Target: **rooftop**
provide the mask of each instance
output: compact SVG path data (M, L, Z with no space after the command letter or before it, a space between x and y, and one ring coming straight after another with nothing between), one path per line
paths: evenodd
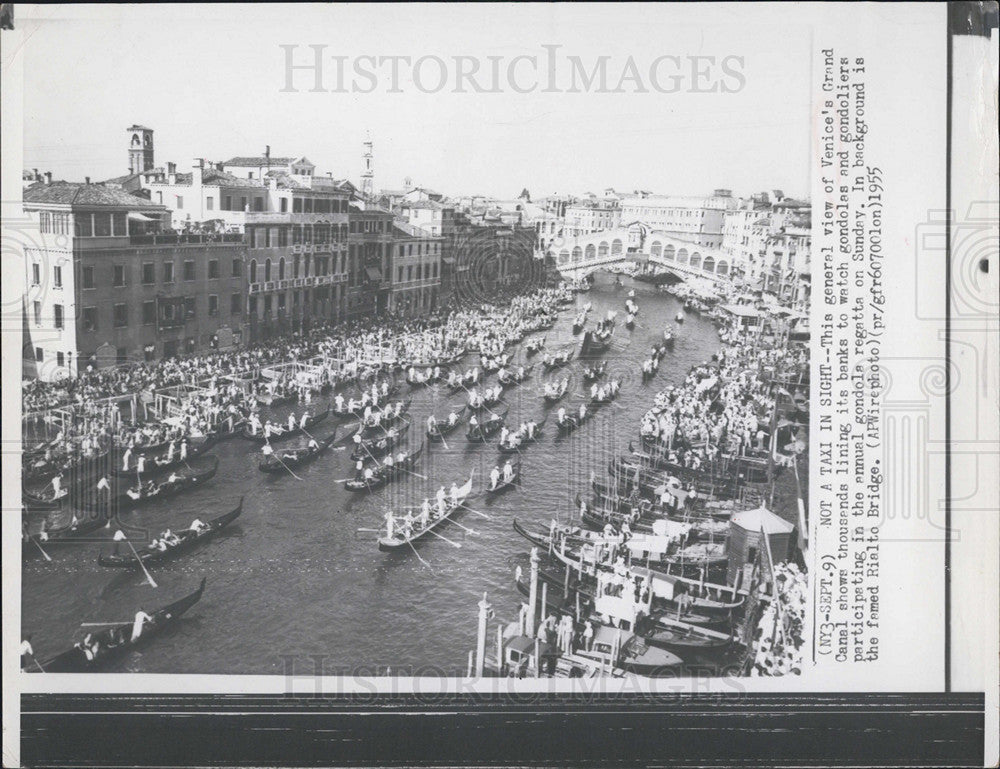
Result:
M254 156L237 156L228 160L223 163L224 166L250 167L289 165L298 159L291 157L276 157Z
M51 184L37 183L24 189L23 200L25 204L62 205L77 207L103 207L124 208L136 210L166 211L165 207L124 191L99 184L60 182Z

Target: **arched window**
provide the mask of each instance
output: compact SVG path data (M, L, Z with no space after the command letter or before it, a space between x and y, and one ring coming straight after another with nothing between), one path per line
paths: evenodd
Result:
M599 245L598 250L598 254L599 258L603 259L607 258L609 251L609 245L606 241L602 241Z
M682 264L687 264L688 260L688 252L685 248L681 248L678 252L677 257L677 261Z
M310 277L310 254L305 254L303 262L303 277Z
M569 262L570 256L569 251L564 249L559 254L558 260L560 264L565 264Z
M592 244L586 245L585 254L585 260L592 261L596 259L596 247Z
M265 261L264 278L264 282L271 282L271 259L269 258Z
M279 260L278 269L278 280L284 280L285 276L285 258L282 256Z
M671 261L675 260L675 249L671 244L667 244L664 249L664 259Z
M574 263L581 262L583 254L582 250L579 246L575 246L572 251L572 260Z
M293 278L298 278L300 269L300 258L298 254L293 256Z
M703 264L703 270L707 272L714 272L715 268L715 262L714 258L710 255L705 258Z
M257 282L257 260L251 260L249 267L249 282L252 284Z
M613 239L611 246L611 255L616 256L621 255L622 251L622 241L619 239Z
M694 252L691 256L690 261L690 265L695 268L700 267L702 258L700 252Z
M727 262L723 260L720 260L716 268L716 274L721 275L728 275L729 271L729 266Z
M650 252L651 256L656 257L660 257L662 253L662 244L658 241L654 241L650 247Z

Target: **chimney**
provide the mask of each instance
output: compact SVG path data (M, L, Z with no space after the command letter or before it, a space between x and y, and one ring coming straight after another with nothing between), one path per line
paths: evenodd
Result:
M91 180L89 176L85 176L85 184L90 186Z
M270 145L266 145L265 153L265 157L266 163L269 168L270 164Z
M199 186L202 184L203 180L204 160L200 158L196 158L192 167L192 186Z
M167 162L167 170L168 174L175 174L176 172L176 163L171 162Z
M44 173L45 183L47 185L51 185L52 181L52 171L48 171Z

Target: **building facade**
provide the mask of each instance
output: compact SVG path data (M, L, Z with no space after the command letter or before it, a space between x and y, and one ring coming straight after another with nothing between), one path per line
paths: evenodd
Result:
M392 257L390 270L391 288L389 311L406 318L430 313L439 306L444 237L429 235L421 229L398 222L393 227Z
M85 182L31 185L24 191L24 210L37 226L38 248L25 249L26 286L24 312L25 334L24 374L48 380L74 375L90 366L98 368L129 362L225 348L241 343L245 322L245 248L242 235L209 235L176 233L165 228L170 213L162 206L119 190Z
M710 248L721 248L726 211L735 209L738 203L729 190L716 189L710 197L679 197L641 194L624 197L621 202L621 223L625 225L637 222L675 238Z

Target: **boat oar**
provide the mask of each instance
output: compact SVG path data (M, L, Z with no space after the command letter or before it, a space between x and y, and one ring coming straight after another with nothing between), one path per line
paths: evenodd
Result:
M158 586L145 566L132 544L127 538L123 531L119 529L116 532L114 536L114 541L125 541L128 545L133 554L149 582L152 587L157 588Z
M406 541L411 548L418 559L422 564L433 572L433 569L428 562L423 559L420 555L411 541L408 538Z
M463 503L460 503L459 507L460 506L475 514L479 515L484 518L490 519L490 516L486 514L479 511L475 510Z
M446 542L452 546L457 549L461 548L461 544L453 541L439 534L432 529L427 529L426 532L431 534Z
M289 475L290 474L298 480L303 481L304 479L294 473L288 465L275 453L271 455L288 471Z
M37 539L32 539L46 560L50 562L53 560L46 552L41 545Z

